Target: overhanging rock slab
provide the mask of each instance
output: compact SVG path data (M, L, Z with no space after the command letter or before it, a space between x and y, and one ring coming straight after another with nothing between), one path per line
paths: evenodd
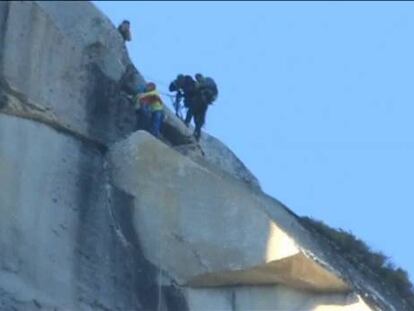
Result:
M270 202L256 192L252 192L244 183L232 178L227 178L210 171L168 147L145 132L139 131L112 147L109 154L112 178L115 185L135 197L134 224L145 254L149 260L166 271L179 282L189 284L212 286L235 284L266 284L283 283L322 290L330 286L336 290L346 290L347 286L331 272L324 271L333 283L322 285L317 282L319 275L307 275L305 280L299 280L297 284L293 281L296 277L303 278L298 273L298 257L293 257L286 266L290 268L292 273L275 277L270 275L279 271L283 263L275 264L278 260L300 254L300 249L296 244L275 222L270 219L261 206ZM301 262L312 261L301 254Z

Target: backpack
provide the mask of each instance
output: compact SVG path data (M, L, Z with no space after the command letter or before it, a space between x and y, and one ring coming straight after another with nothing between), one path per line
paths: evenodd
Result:
M215 82L212 78L208 77L206 77L203 82L202 88L202 92L203 96L208 103L210 104L216 100L218 96L218 90L217 86Z

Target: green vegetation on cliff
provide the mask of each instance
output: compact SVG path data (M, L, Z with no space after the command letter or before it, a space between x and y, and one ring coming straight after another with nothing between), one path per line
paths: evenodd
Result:
M357 238L350 232L340 229L335 229L320 221L307 217L302 217L301 220L304 225L313 232L323 236L336 251L337 251L349 262L357 269L370 277L374 277L377 281L387 285L389 289L394 289L406 302L410 306L414 309L414 288L410 281L407 272L401 268L395 266L387 256L380 252L373 251L365 242Z

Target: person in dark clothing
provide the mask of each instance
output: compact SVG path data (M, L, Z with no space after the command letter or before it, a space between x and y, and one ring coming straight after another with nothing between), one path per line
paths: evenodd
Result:
M130 27L130 23L128 20L124 20L118 27L118 30L123 38L124 41L131 41L131 34Z
M183 87L184 101L184 105L185 109L190 107L197 96L197 85L195 80L189 75L185 75L183 81Z
M169 87L169 91L173 92L173 91L177 92L175 101L174 105L176 109L176 115L178 115L178 111L180 108L180 102L183 98L184 107L188 109L187 114L185 121L186 125L188 126L190 122L193 115L192 112L193 108L189 108L194 106L193 104L196 100L197 94L197 90L196 81L189 75L184 75L180 74L174 81L172 81Z
M204 101L208 103L208 105L211 104L217 99L218 93L217 85L213 79L209 77L205 77L201 74L199 73L195 75L195 77L197 82L197 86L199 90Z
M188 107L185 123L188 126L193 117L195 126L194 135L198 142L201 135L201 129L205 122L206 115L208 107L217 97L218 92L217 87L213 79L205 77L200 74L195 74L196 80L193 85L191 95L189 96Z
M201 129L204 124L208 105L214 101L217 95L217 88L214 82L211 78L205 78L200 74L196 74L196 80L194 80L192 76L179 74L175 80L170 83L169 90L171 92L176 92L176 98L174 103L174 107L176 111L176 115L180 116L179 111L181 107L180 103L183 98L184 106L187 109L186 116L184 120L185 125L188 127L192 119L194 119L195 128L194 133L195 138L199 141L201 134Z
M174 103L173 103L175 111L176 116L181 118L181 102L184 97L184 75L180 74L179 74L175 80L170 83L169 87L169 91L172 92L176 92Z
M190 76L188 75L184 77L184 105L187 109L186 117L184 121L185 125L188 127L193 117L195 126L194 135L198 142L201 135L201 128L205 121L205 115L207 110L207 106L203 100L202 95L199 88L198 89L197 82Z
M185 121L186 126L188 127L190 123L192 118L194 118L194 122L195 126L194 135L197 141L199 141L201 134L201 129L205 122L205 118L208 106L208 105L202 98L201 93L197 90L188 105L188 108L186 116Z

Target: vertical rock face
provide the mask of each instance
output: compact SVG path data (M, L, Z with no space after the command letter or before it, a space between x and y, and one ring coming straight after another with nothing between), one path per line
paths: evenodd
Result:
M116 190L106 189L104 165L101 151L97 147L87 145L69 136L60 134L45 125L15 117L0 115L0 161L2 186L0 190L0 247L2 251L0 258L0 287L2 291L0 298L0 309L32 310L37 303L48 310L58 307L64 310L93 309L99 307L123 310L140 305L136 296L139 276L136 272L142 261L136 249L122 244L116 228L128 217L128 207L132 201L130 197ZM112 210L113 205L123 206L125 215ZM14 303L7 303L7 297Z
M188 129L168 111L169 117L164 129L162 142L143 132L133 132L136 125L129 95L145 82L130 61L120 36L110 21L88 2L0 2L0 184L0 310L264 310L410 310L397 298L365 279L331 250L312 238L293 213L278 202L262 193L257 179L227 147L215 138L205 134L200 145L195 144Z
M0 31L1 35L0 58L0 177L2 186L0 192L0 310L13 310L54 309L61 310L147 310L153 308L157 302L152 266L142 256L130 230L128 214L132 197L110 186L106 176L104 152L107 144L129 134L134 128L133 112L123 92L122 78L130 64L121 39L109 21L88 2L0 2ZM131 81L136 84L144 82L136 72Z

